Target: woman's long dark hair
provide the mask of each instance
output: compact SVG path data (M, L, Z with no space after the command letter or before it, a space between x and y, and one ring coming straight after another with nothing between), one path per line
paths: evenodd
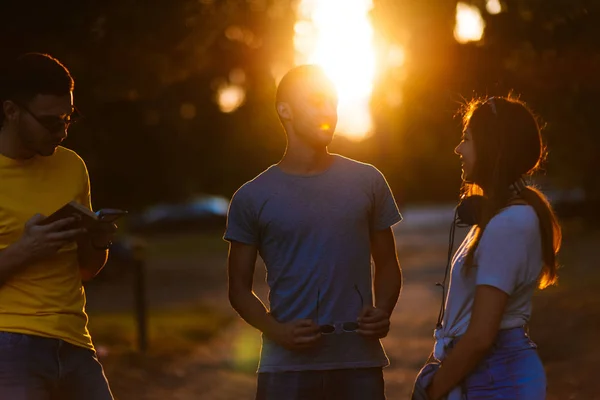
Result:
M463 128L470 130L475 149L475 163L473 175L469 182L463 182L463 195L482 194L487 200L481 212L475 234L469 244L465 262L466 273L474 266L474 255L486 226L493 217L509 204L513 195L509 186L525 175L530 175L538 169L545 158L546 152L542 143L540 127L535 116L525 103L509 95L508 97L497 97L473 100L463 108ZM560 225L552 208L544 194L532 186L527 186L518 195L534 209L538 217L542 244L543 266L538 286L542 289L557 282L557 264L556 255L559 251L562 237Z

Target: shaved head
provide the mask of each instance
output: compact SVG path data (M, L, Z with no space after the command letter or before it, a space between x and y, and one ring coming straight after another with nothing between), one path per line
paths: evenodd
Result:
M288 71L279 84L276 94L276 102L294 103L297 97L298 92L301 92L307 85L314 84L321 86L325 86L325 89L335 95L335 90L332 83L326 75L322 68L316 65L300 65Z

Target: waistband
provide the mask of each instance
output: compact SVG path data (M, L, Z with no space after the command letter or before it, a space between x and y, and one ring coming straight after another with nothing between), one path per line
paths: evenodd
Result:
M496 349L504 347L512 343L518 342L520 340L529 339L527 326L522 326L513 328L505 329L498 331L497 335L491 348L496 348ZM434 358L441 361L445 358L446 352L448 349L452 349L460 340L462 336L459 336L454 338L444 337L436 338L432 355Z

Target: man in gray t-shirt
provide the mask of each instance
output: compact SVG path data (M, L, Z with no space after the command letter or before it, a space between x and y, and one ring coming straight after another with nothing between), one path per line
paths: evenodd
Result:
M373 166L327 152L337 121L337 101L332 84L317 66L302 66L291 69L278 86L276 108L287 135L288 144L283 159L240 188L231 201L225 238L231 244L228 264L230 302L244 320L264 333L260 360L257 399L385 399L382 368L389 363L379 339L388 334L390 317L400 293L401 275L391 226L400 221L401 217L388 185L381 173ZM266 264L270 308L269 312L252 291L252 279L258 253ZM374 276L372 280L371 256L374 262Z

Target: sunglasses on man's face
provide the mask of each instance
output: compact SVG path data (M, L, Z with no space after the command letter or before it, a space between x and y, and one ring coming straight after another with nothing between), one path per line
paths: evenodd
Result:
M63 130L67 130L72 124L78 121L81 117L81 115L77 109L78 108L73 107L73 112L70 114L63 117L55 116L39 116L32 112L28 107L23 104L16 104L25 111L41 126L49 132L53 134Z
M319 325L319 312L320 294L320 290L318 290L317 299L317 304L316 311L317 315L316 322L319 327L321 334L332 334L336 331L336 327L332 324L327 324ZM341 324L342 331L347 333L356 332L359 327L358 322L354 321L348 321ZM363 298L356 284L354 288L360 299L361 307L361 311L364 305Z

